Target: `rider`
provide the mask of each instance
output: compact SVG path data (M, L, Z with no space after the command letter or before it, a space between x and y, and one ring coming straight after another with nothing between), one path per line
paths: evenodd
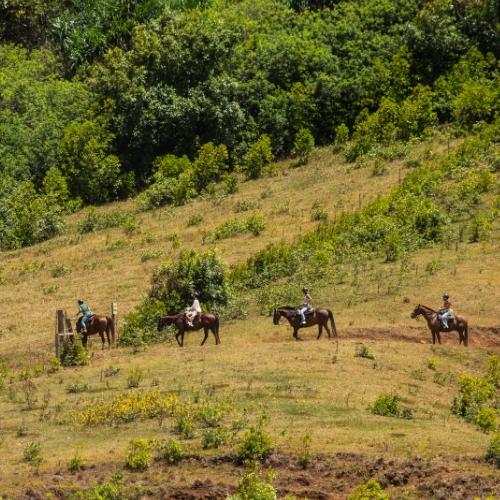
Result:
M186 321L188 326L193 327L193 323L194 321L201 312L201 307L198 299L199 297L197 293L192 294L193 302L191 306L191 307L186 310Z
M86 332L86 324L94 314L91 311L88 305L81 299L80 299L76 302L78 302L79 310L77 314L78 317L81 314L83 314L82 319L81 317L80 323L82 328L82 332Z
M298 311L299 314L301 318L301 324L304 325L306 324L306 320L305 315L308 312L312 309L312 298L307 288L303 288L304 298L303 305Z
M443 296L443 305L442 309L439 310L439 316L442 322L445 329L449 329L448 320L453 317L452 305L449 301L449 297L448 293L444 293Z

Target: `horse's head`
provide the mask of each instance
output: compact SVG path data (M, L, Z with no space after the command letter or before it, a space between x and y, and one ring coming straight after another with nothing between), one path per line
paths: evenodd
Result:
M411 314L411 318L414 319L418 317L422 312L421 306L420 304L415 307Z
M273 323L274 325L278 325L281 317L281 315L278 309L276 307L273 311Z

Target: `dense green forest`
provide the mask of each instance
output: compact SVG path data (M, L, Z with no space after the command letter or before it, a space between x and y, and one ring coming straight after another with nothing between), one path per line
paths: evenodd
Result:
M239 178L255 178L267 172L274 159L294 155L304 163L313 145L341 145L348 160L361 162L375 153L395 156L407 140L422 137L439 124L450 123L455 136L470 132L498 119L499 100L498 63L498 0L309 0L98 0L4 0L0 7L0 249L13 249L39 242L64 231L64 215L85 206L138 195L144 209L167 204L182 204L220 182L230 191Z

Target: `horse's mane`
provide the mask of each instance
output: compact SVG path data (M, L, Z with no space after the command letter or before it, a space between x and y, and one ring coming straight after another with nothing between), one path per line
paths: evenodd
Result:
M428 310L434 313L438 312L432 308L429 307L422 304L419 304L421 308L427 309Z

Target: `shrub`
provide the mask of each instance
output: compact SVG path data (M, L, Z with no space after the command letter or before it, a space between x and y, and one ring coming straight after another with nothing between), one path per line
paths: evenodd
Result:
M302 446L298 456L298 462L301 467L305 468L309 465L311 458L311 447L312 439L310 434L306 433L302 439Z
M247 227L246 222L235 219L230 219L218 225L215 229L212 237L214 241L231 238L239 234L245 233L247 231Z
M41 453L41 447L39 443L31 442L25 447L23 454L23 460L31 465L38 467L43 461L43 457Z
M233 208L234 213L238 213L243 212L255 209L259 207L259 202L255 200L238 200L235 204Z
M71 273L71 268L62 264L58 264L53 268L51 272L51 276L54 278L61 277Z
M273 475L269 474L267 478L262 478L262 475L255 471L251 471L244 475L239 483L236 495L229 496L227 500L277 500L277 491L268 481L272 480Z
M144 377L144 370L138 367L134 367L136 368L131 369L128 374L127 377L127 387L130 388L135 388L139 387L139 386L142 381Z
M399 405L399 396L392 394L383 394L378 397L370 407L371 412L376 415L394 417L400 417L401 411Z
M150 443L144 439L138 439L130 441L128 448L128 453L126 463L127 467L132 470L137 470L142 471L147 469L151 465L152 459L152 452Z
M234 171L233 173L227 174L224 176L223 181L223 192L227 195L229 195L234 194L238 192L238 187L239 181L238 176Z
M346 124L342 123L335 128L334 135L334 145L336 149L337 150L341 150L340 149L349 139L349 129Z
M210 183L217 182L224 176L228 170L228 159L229 157L227 148L224 144L214 145L211 141L201 147L195 160L193 163L194 177L196 186L198 192L201 192L207 188Z
M500 356L496 355L492 355L488 357L486 366L485 375L486 380L497 387L500 387Z
M270 137L264 134L254 143L250 145L242 164L241 169L245 174L248 179L258 179L266 169L269 169L272 164L274 158L272 150Z
M141 262L145 262L153 259L157 259L163 256L164 252L160 249L152 249L145 251L141 256Z
M366 483L357 486L353 492L349 495L348 500L388 500L390 499L389 495L384 492L381 486L377 481L372 479Z
M189 408L180 408L177 412L175 418L174 430L181 435L183 439L191 439L195 436L194 427L194 423L193 416Z
M48 369L47 367L47 372L50 374L55 373L59 371L61 367L61 362L59 358L54 357L50 359Z
M486 452L486 459L495 465L500 469L500 433L496 433L494 437L491 439Z
M204 217L199 214L194 214L188 219L187 226L188 227L197 226L201 224L202 223L204 219L202 218Z
M475 418L475 422L478 426L483 432L495 432L498 428L498 419L497 412L494 408L488 407L483 407L478 413Z
M317 207L312 210L311 215L311 220L314 221L318 221L323 222L327 221L328 217L328 212L325 208Z
M184 453L183 448L181 444L174 440L168 440L160 445L159 450L159 457L166 462L171 465L177 464L183 457Z
M359 357L366 358L372 360L376 359L375 358L374 354L370 351L368 347L361 343L356 346L355 351L355 357Z
M202 445L203 449L215 449L221 446L226 444L228 440L228 430L224 427L216 427L214 428L207 428L202 431Z
M61 364L66 367L71 366L86 366L89 362L89 357L87 352L83 346L79 341L76 340L72 342L69 341L64 343L61 354Z
M247 461L262 461L270 455L272 451L272 438L264 431L263 427L264 419L261 419L256 426L251 426L249 430L245 434L239 447L238 454L239 459L244 462Z
M74 472L84 470L86 467L85 462L83 458L77 454L72 458L70 460L68 464L68 469L70 472Z
M296 133L292 150L292 155L298 158L299 165L305 165L309 160L314 148L315 143L314 138L310 130L306 128L302 128Z
M465 374L460 377L459 386L459 395L454 398L452 405L452 412L457 415L462 417L469 421L473 421L479 412L482 406L495 394L495 386L482 378Z
M434 358L429 358L427 361L427 368L431 370L436 370L437 368L438 361Z
M87 391L89 389L89 385L86 383L80 382L76 382L72 384L71 384L66 387L66 391L69 393L79 393Z
M245 222L246 228L253 236L258 236L265 230L266 226L266 220L264 216L255 214L247 218Z

